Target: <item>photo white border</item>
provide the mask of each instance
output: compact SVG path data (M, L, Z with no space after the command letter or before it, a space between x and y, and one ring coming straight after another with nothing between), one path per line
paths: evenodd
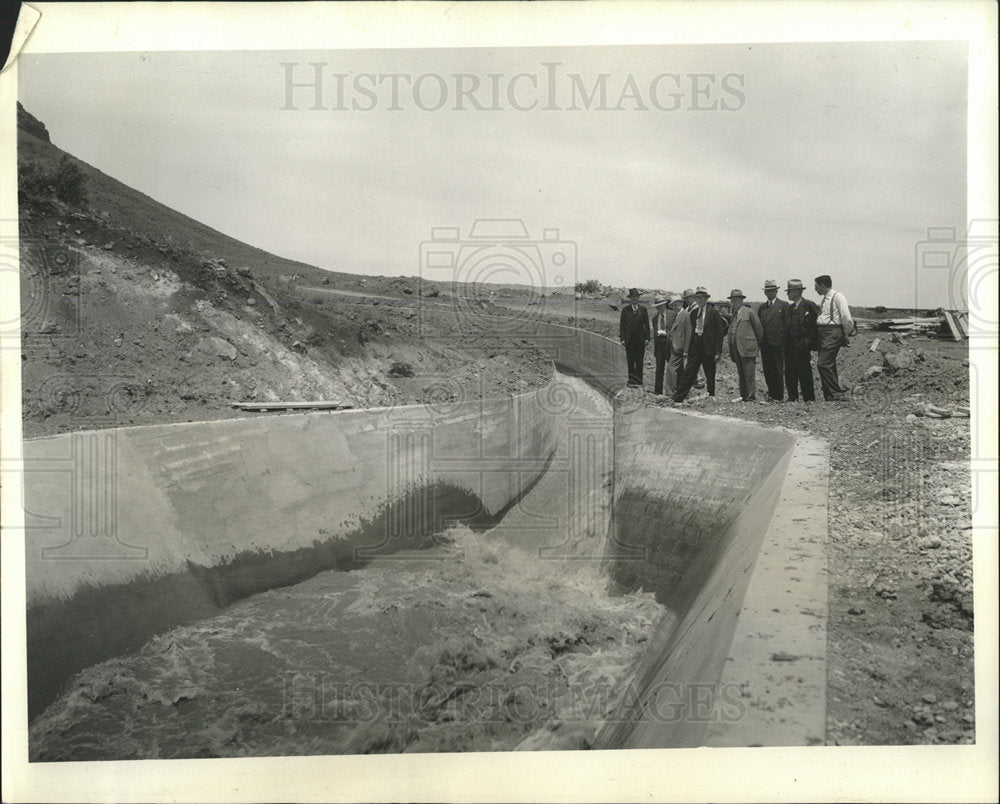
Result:
M863 747L634 750L610 752L488 753L106 762L27 763L24 662L24 574L20 475L7 470L20 459L20 356L17 350L1 350L3 509L3 801L551 801L826 801L830 800L991 801L997 797L997 506L993 494L975 501L977 745L971 746ZM282 3L278 14L266 3L36 3L41 19L24 46L22 53L166 50L230 50L667 44L927 40L968 40L970 48L968 217L997 219L997 6L991 2L711 2L422 3ZM0 226L4 237L16 236L16 129L17 63L0 76L3 160L0 169ZM994 413L973 423L983 470L996 474L996 349L970 350L979 381L973 408ZM17 317L17 276L0 275L2 318Z

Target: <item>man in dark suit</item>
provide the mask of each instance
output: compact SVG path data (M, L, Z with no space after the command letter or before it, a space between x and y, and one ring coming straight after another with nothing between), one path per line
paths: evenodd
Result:
M689 331L684 353L684 370L672 400L677 403L683 402L696 381L699 369L704 368L708 397L714 401L715 395L716 361L721 358L723 343L728 327L719 312L708 304L710 296L704 286L695 289L695 300L688 312Z
M777 298L778 284L775 280L767 280L764 286L765 300L756 311L763 330L761 346L761 361L769 399L773 401L783 401L784 397L783 375L784 371L784 350L786 337L785 326L788 303Z
M803 402L811 402L815 401L814 381L811 360L811 351L817 346L817 327L818 307L813 301L803 298L804 285L799 279L790 279L787 285L786 291L789 301L785 311L785 381L789 403L798 401L800 388Z
M639 304L640 292L635 288L631 288L628 294L629 304L623 307L620 317L620 342L625 347L628 369L628 386L643 387L643 362L646 345L650 339L650 325L647 309Z
M672 396L676 388L676 375L668 369L667 364L671 357L671 334L677 311L668 307L671 301L670 295L656 295L653 306L655 312L652 321L655 367L654 394L663 395L665 387L667 394Z

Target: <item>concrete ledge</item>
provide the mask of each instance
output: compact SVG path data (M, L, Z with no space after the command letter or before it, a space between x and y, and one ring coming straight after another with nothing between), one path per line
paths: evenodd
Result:
M741 691L732 718L714 720L707 731L707 746L776 746L821 745L825 743L827 670L826 653L828 612L827 501L829 478L829 454L826 442L799 433L778 502L760 551L737 624L731 650L721 678L721 688Z
M489 527L545 473L555 447L552 419L556 412L544 389L516 397L453 404L307 414L84 432L24 442L29 715L37 714L54 696L63 680L86 666L141 645L151 634L197 619L250 594L299 581L327 568L349 568L398 549L430 546L429 537L452 520Z
M616 407L615 553L610 574L620 590L653 590L669 610L633 675L625 703L600 732L595 748L692 747L707 744L806 744L822 737L825 714L825 575L825 506L819 517L810 518L817 500L825 501L826 466L813 440L797 448L794 434L742 421L622 403ZM777 586L776 579L798 578L798 591L809 596L790 607L785 586ZM748 646L765 645L764 627L782 635L781 645L763 656ZM780 677L790 662L802 663L795 670L796 697L792 702ZM792 556L785 542L795 533L812 549ZM767 555L758 570L754 565L767 532ZM787 608L784 620L770 620L772 608ZM802 574L785 571L791 561L802 563ZM777 509L779 529L772 534L768 528ZM794 455L796 472L785 476Z

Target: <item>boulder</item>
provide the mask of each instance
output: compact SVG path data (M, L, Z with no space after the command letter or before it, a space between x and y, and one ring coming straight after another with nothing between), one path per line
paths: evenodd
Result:
M892 373L899 371L912 369L916 364L916 357L913 351L909 350L902 350L883 354L883 367L887 372Z
M208 337L200 341L196 348L200 352L205 354L217 356L222 359L233 360L237 358L237 351L233 345L223 339L216 337Z

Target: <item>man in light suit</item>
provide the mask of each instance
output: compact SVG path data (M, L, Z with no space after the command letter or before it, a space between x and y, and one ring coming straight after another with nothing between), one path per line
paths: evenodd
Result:
M696 381L699 369L704 368L708 397L714 401L715 395L716 361L721 358L722 349L726 331L726 324L719 312L708 303L710 296L705 287L697 287L695 293L695 302L688 309L688 330L684 350L685 367L673 397L675 403L683 402Z
M784 346L786 339L785 325L787 314L788 303L776 297L780 286L775 280L766 280L764 287L766 301L759 306L757 312L763 332L760 356L769 399L780 402L784 400Z
M741 400L745 402L755 400L756 381L755 366L763 335L761 323L756 312L750 307L743 304L745 297L741 290L735 288L729 295L732 313L728 334L728 340L730 355L737 369Z
M648 313L645 307L639 304L640 292L635 288L631 288L628 294L629 303L622 308L620 316L620 341L626 352L628 371L628 387L643 387L643 363L646 345L650 339L650 326Z
M677 311L669 307L671 300L671 293L666 296L656 295L653 306L655 313L652 320L655 366L654 394L663 395L665 387L666 393L672 396L676 387L676 375L667 370L667 362L671 357L671 344L670 333L677 315Z
M670 356L667 368L667 375L672 383L669 393L672 396L676 389L684 370L684 351L688 338L690 326L687 307L694 298L694 290L686 289L683 294L682 298L676 298L668 305L676 314L669 332L670 342Z

